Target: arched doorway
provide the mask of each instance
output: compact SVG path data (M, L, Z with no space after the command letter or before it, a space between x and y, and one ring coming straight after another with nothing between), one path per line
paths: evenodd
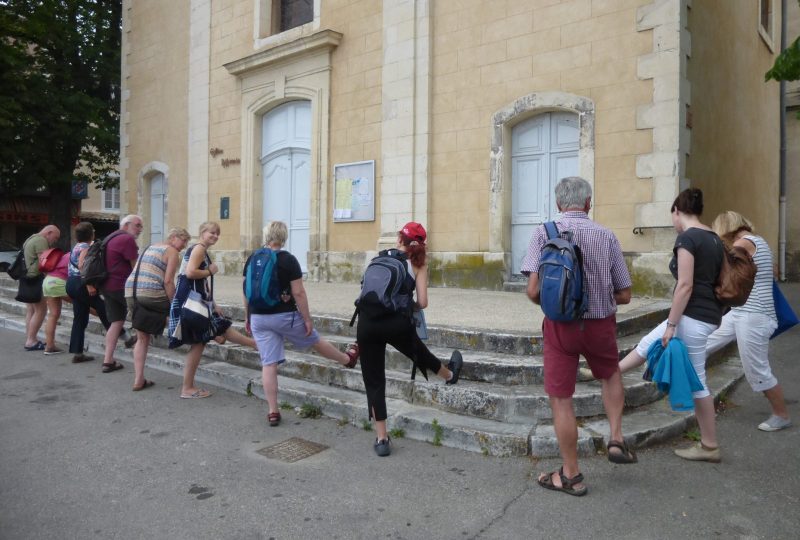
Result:
M566 112L550 112L537 115L513 127L511 134L512 139L511 152L511 214L512 274L519 274L523 258L525 257L533 229L537 225L555 218L558 212L554 195L554 187L561 178L578 175L578 160L580 132L578 114Z
M309 101L291 101L273 109L264 115L262 123L262 135L261 162L263 183L263 223L276 220L284 221L287 225L289 234L285 248L293 253L300 263L303 272L307 272L307 256L309 249L310 225L310 180L311 158L310 154L311 132L311 105Z

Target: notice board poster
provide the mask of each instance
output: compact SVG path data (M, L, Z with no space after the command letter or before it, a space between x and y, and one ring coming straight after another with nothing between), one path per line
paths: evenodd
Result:
M375 221L375 200L374 193L375 171L375 164L374 160L334 165L334 201L333 216L334 222Z

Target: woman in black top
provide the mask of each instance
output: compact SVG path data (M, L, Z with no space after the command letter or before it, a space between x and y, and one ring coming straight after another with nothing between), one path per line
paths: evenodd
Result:
M361 356L361 368L366 391L370 418L373 420L377 437L373 447L378 456L388 456L391 452L386 423L387 415L385 395L385 345L390 344L401 353L414 360L423 373L427 370L434 372L449 384L454 384L458 381L463 360L459 351L454 351L446 367L430 352L418 336L411 318L402 313L383 314L372 316L360 308L357 332L357 340ZM405 255L409 274L414 280L414 291L416 295L416 308L423 309L428 305L427 293L426 232L421 223L409 222L398 232L396 249Z
M716 436L714 398L710 394L706 382L705 366L707 337L719 326L722 316L722 308L714 293L724 254L722 241L710 228L699 221L704 207L702 191L692 187L681 192L672 205L672 222L678 234L669 266L671 272L677 281L668 318L641 340L636 348L621 361L620 368L623 372L644 363L651 344L660 339L664 347L674 337L680 338L686 346L689 358L703 387L702 391L693 393L695 412L701 435L701 441L691 447L674 451L678 456L688 460L720 462L720 452Z

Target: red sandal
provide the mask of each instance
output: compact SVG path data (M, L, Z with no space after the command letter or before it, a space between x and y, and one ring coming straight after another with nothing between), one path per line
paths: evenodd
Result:
M358 360L360 352L359 347L357 343L351 343L348 347L345 353L351 360L344 366L351 369L354 368Z
M267 417L270 426L274 427L279 425L281 419L281 415L280 412L275 412L273 413L269 413Z

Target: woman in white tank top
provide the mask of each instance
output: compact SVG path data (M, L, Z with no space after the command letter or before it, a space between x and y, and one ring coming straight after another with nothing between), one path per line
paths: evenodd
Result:
M707 354L717 351L732 341L736 340L745 375L752 389L757 392L763 392L771 405L772 415L757 427L763 431L778 431L791 425L782 390L769 365L769 339L777 326L772 289L773 275L773 260L769 246L763 238L753 234L753 224L738 212L728 211L717 216L712 225L715 232L728 243L744 248L753 257L757 270L754 286L746 303L742 306L733 308L725 315L719 328L708 337Z

